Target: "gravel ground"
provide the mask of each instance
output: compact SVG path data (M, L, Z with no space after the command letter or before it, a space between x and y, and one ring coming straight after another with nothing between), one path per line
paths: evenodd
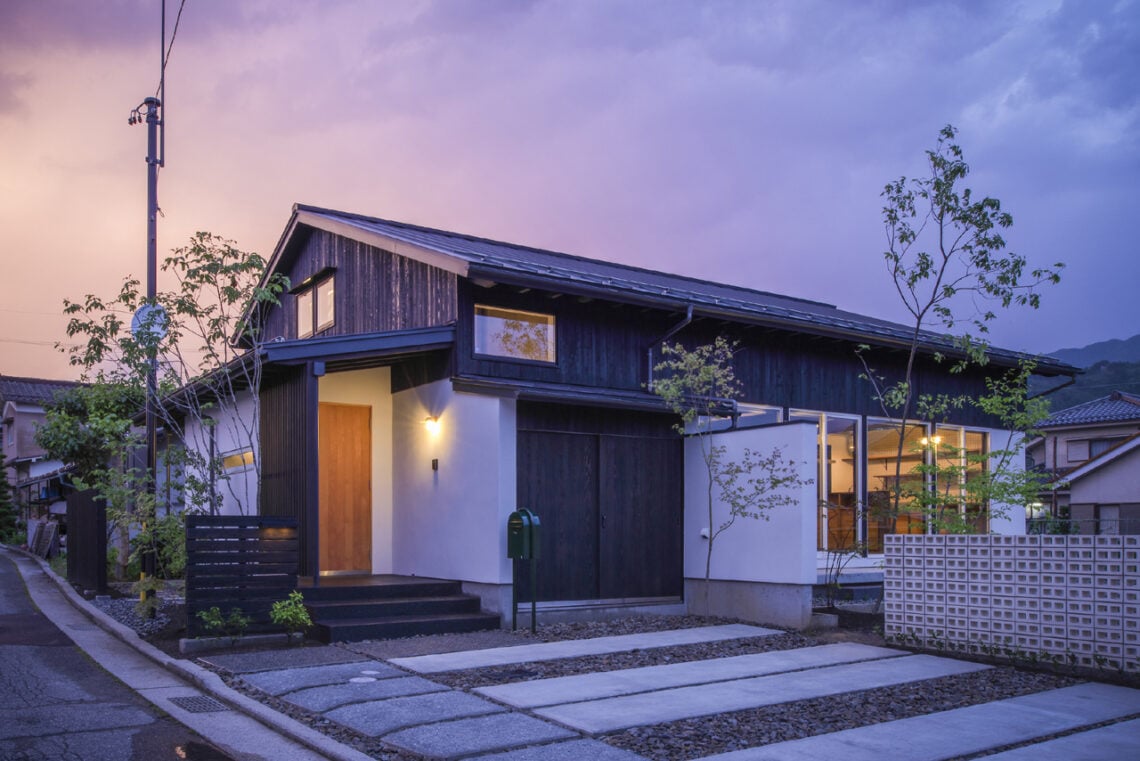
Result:
M864 691L851 692L833 696L631 729L601 738L608 743L660 761L682 761L708 755L795 739L972 705L1075 684L1079 680L1048 674L1022 672L1008 666L989 670Z
M683 761L711 754L799 738L1001 699L1078 683L1076 678L999 666L986 671L656 725L632 729L598 738L651 759ZM499 668L456 671L431 676L433 680L461 690L502 683L715 658L816 645L834 641L857 641L882 645L877 632L839 630L808 635L792 632L769 636L524 664ZM733 621L689 616L637 616L611 621L540 626L536 636L528 630L481 632L457 635L438 635L334 645L361 655L382 659L445 652L627 634L728 623ZM229 686L372 757L384 761L418 761L420 757L390 748L378 739L367 738L247 685L240 677L218 670ZM99 599L94 604L144 636L169 625L169 613L176 615L177 598L163 601L163 611L155 621L143 621L134 613L135 598Z
M134 597L113 598L108 596L100 596L90 600L92 604L117 621L133 629L143 638L155 636L165 632L171 628L183 609L183 601L179 598L161 598L159 607L154 618L146 619L139 616L136 610L138 599Z

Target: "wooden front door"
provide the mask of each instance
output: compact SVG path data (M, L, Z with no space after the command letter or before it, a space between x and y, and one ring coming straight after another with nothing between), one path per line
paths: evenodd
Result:
M371 572L371 519L371 407L365 406L322 402L319 406L318 430L319 458L319 543L321 572Z

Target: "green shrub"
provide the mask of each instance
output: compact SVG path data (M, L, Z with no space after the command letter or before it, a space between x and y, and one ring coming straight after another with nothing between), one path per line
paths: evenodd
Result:
M290 635L298 632L302 632L312 625L312 621L308 611L304 606L303 596L299 590L293 590L286 599L273 603L270 613L270 619L275 624L285 627Z
M202 623L205 630L214 636L227 636L236 641L244 634L252 619L244 614L240 608L236 607L231 608L228 615L223 615L219 607L214 606L205 611L200 611L195 615Z

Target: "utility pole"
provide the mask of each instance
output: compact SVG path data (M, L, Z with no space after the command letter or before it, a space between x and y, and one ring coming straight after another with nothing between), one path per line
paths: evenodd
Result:
M158 170L161 160L158 154L158 137L160 100L152 97L145 99L148 149L147 162L148 175L147 200L147 304L151 305L153 318L162 319L156 310L157 288L157 219L158 213L157 190ZM148 368L146 386L146 412L145 416L148 486L157 504L157 337L153 332L148 343ZM156 560L153 548L149 548L142 557L142 571L148 577L154 577ZM155 591L149 588L145 593L152 597ZM153 324L149 328L155 330Z

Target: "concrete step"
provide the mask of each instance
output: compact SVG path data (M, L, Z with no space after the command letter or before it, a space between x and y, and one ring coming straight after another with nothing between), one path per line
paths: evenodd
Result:
M497 614L471 613L466 614L409 615L374 618L333 620L314 623L315 637L325 643L373 639L387 639L429 634L458 633L497 629L501 623Z
M339 576L320 579L318 585L314 586L311 579L298 580L298 588L304 596L306 603L357 600L372 600L417 597L442 596L461 594L461 583L450 580L389 575L385 576Z
M480 613L480 599L467 595L457 594L425 597L410 597L377 599L363 599L307 602L306 604L314 621L320 623L353 619L373 619L396 616L460 613Z

